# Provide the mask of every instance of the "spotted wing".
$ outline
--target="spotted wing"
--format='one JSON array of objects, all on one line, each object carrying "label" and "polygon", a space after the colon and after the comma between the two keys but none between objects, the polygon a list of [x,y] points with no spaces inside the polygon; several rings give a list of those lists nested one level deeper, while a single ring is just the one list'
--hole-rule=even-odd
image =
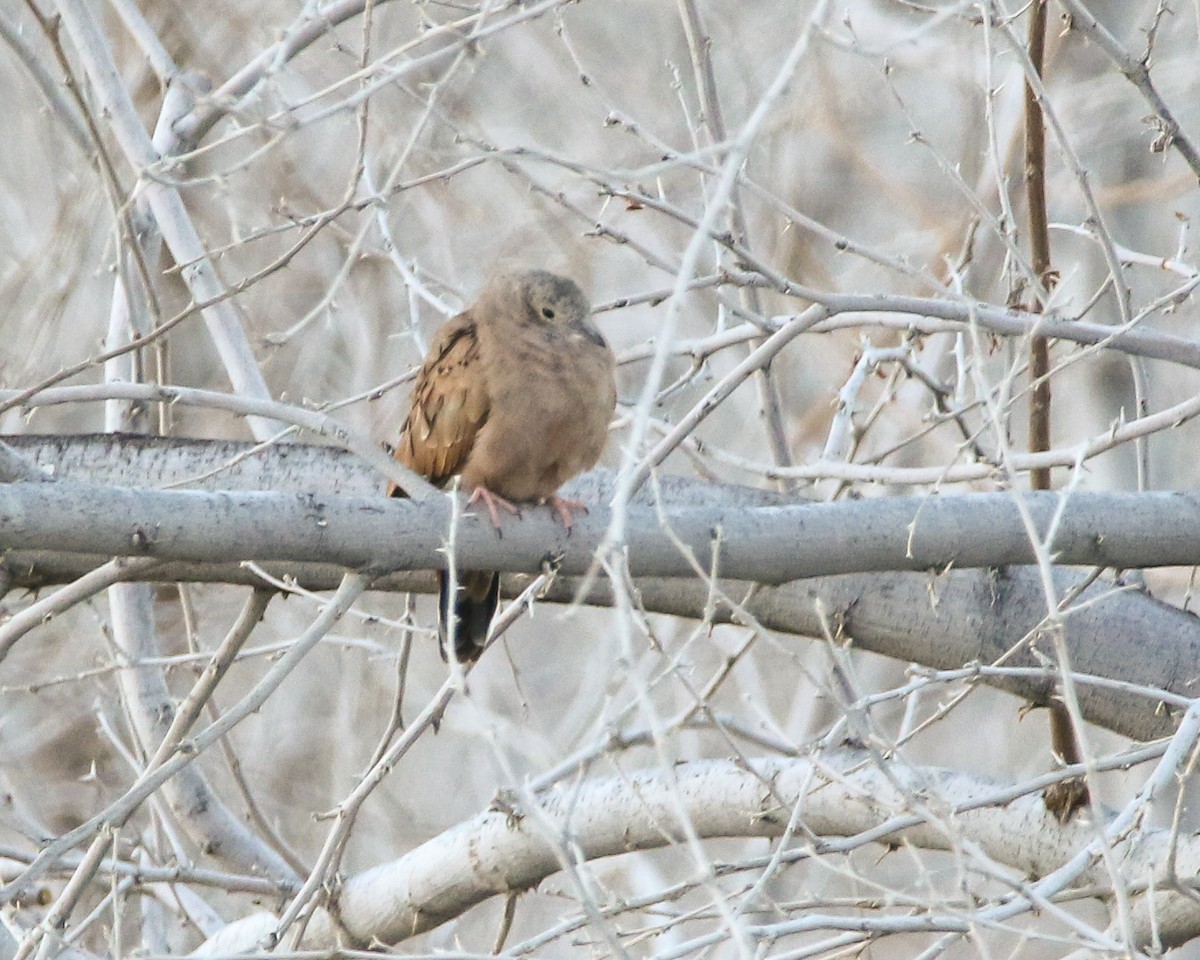
[{"label": "spotted wing", "polygon": [[[468,311],[455,317],[444,326],[431,346],[413,392],[411,408],[395,452],[398,461],[439,486],[462,471],[489,412],[489,401],[475,322]],[[403,495],[393,485],[388,495]]]}]

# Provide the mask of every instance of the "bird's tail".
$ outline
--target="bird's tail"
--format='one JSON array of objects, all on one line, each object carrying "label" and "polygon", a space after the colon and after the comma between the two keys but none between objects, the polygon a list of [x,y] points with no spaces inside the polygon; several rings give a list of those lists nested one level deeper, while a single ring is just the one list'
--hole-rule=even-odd
[{"label": "bird's tail", "polygon": [[450,577],[444,572],[438,572],[439,600],[439,625],[440,647],[443,659],[447,659],[452,609],[455,620],[454,631],[454,653],[457,661],[467,663],[474,662],[483,651],[491,622],[498,606],[499,586],[499,573],[484,571],[465,571],[458,574],[457,597],[450,597]]},{"label": "bird's tail", "polygon": [[[499,573],[483,571],[462,571],[458,577],[458,597],[451,601],[448,574],[438,571],[439,614],[439,647],[443,660],[448,660],[450,612],[452,608],[456,621],[454,631],[455,658],[461,663],[472,663],[478,659],[485,646],[489,628],[498,606],[499,586]],[[405,492],[394,483],[389,483],[387,497],[406,498]]]}]

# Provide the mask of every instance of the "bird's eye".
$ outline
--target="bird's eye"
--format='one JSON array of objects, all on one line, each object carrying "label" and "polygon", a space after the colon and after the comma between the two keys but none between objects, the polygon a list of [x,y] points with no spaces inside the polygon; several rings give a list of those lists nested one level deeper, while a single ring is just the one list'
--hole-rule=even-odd
[{"label": "bird's eye", "polygon": [[548,307],[543,307],[541,311],[542,316],[546,319],[550,320],[554,319],[556,315],[554,310]]}]

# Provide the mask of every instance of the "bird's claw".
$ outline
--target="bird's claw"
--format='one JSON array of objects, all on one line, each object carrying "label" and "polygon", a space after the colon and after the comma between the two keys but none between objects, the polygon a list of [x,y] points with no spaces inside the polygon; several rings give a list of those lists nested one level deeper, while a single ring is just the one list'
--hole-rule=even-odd
[{"label": "bird's claw", "polygon": [[582,501],[560,497],[555,494],[547,498],[544,502],[556,512],[569,536],[574,522],[572,510],[580,510],[585,513],[589,512],[587,507]]},{"label": "bird's claw", "polygon": [[488,512],[494,527],[497,531],[501,530],[499,511],[503,510],[521,519],[521,510],[514,504],[506,499],[495,494],[483,486],[479,486],[474,489],[466,504],[468,509],[478,502],[483,502]]}]

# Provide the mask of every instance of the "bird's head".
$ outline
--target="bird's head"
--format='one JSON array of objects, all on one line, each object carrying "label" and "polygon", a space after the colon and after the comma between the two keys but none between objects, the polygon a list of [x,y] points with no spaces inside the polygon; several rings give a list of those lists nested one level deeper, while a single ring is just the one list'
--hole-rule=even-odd
[{"label": "bird's head", "polygon": [[590,305],[577,284],[568,278],[541,270],[526,270],[504,274],[494,279],[490,285],[505,302],[519,302],[523,305],[525,322],[573,330],[579,332],[598,345],[605,345],[604,338],[592,322]]}]

